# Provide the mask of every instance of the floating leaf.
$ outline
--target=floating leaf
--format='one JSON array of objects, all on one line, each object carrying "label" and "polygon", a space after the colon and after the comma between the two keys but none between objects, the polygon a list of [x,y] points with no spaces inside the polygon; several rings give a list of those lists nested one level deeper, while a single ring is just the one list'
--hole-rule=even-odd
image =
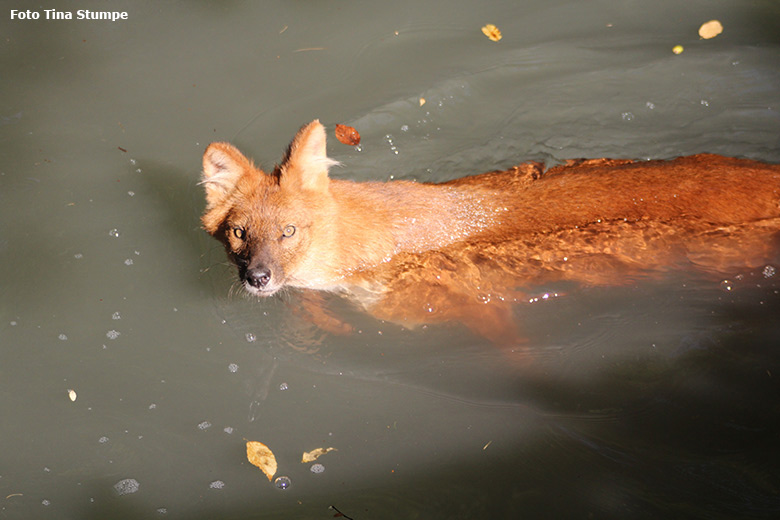
[{"label": "floating leaf", "polygon": [[339,124],[337,124],[335,130],[335,134],[337,138],[341,143],[349,145],[358,145],[360,142],[360,136],[356,129],[350,126]]},{"label": "floating leaf", "polygon": [[483,26],[481,30],[490,40],[498,42],[502,37],[501,31],[493,24],[488,24]]},{"label": "floating leaf", "polygon": [[684,50],[683,46],[681,45],[677,45],[672,48],[672,52],[675,54],[681,54]]},{"label": "floating leaf", "polygon": [[316,460],[321,456],[331,451],[338,451],[334,448],[330,447],[328,448],[320,448],[313,450],[309,452],[304,452],[302,458],[301,463],[307,463]]},{"label": "floating leaf", "polygon": [[426,99],[424,97],[420,97],[419,100],[419,106],[423,106],[426,102]]},{"label": "floating leaf", "polygon": [[705,23],[700,27],[698,32],[701,38],[706,39],[710,39],[715,37],[723,32],[723,27],[720,21],[716,20],[712,20]]},{"label": "floating leaf", "polygon": [[260,442],[254,441],[249,441],[246,443],[247,451],[247,458],[249,462],[259,468],[267,477],[271,481],[277,470],[277,463],[274,455],[270,449],[267,446]]},{"label": "floating leaf", "polygon": [[71,401],[75,402],[77,398],[77,393],[72,389],[68,389],[68,395]]}]

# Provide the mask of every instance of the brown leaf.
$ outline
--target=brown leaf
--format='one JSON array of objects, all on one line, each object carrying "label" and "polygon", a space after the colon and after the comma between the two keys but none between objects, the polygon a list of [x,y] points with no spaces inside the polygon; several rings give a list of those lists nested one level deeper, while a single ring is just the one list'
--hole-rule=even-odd
[{"label": "brown leaf", "polygon": [[274,455],[270,449],[267,446],[260,442],[254,441],[249,441],[246,443],[247,451],[247,458],[250,463],[260,468],[270,481],[271,481],[277,470],[277,463]]},{"label": "brown leaf", "polygon": [[341,143],[354,146],[360,144],[360,136],[356,129],[350,126],[339,124],[337,124],[335,130],[335,136]]},{"label": "brown leaf", "polygon": [[330,447],[328,448],[320,448],[313,450],[309,452],[304,452],[302,458],[301,463],[311,462],[317,459],[321,456],[331,451],[338,451],[334,448]]},{"label": "brown leaf", "polygon": [[502,37],[501,31],[493,24],[488,24],[483,26],[481,30],[490,40],[498,42]]}]

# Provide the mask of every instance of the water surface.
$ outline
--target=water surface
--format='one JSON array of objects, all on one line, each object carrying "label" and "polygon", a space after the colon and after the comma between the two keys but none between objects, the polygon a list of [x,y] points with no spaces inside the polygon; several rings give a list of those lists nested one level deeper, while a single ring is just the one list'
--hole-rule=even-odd
[{"label": "water surface", "polygon": [[[220,246],[198,228],[204,199],[197,183],[202,151],[211,140],[231,140],[264,166],[272,167],[299,126],[315,118],[357,127],[364,139],[359,149],[331,142],[331,155],[345,165],[332,175],[353,180],[412,179],[437,182],[534,159],[553,163],[576,157],[667,158],[706,151],[780,163],[780,9],[776,2],[463,1],[451,2],[115,2],[51,3],[58,9],[124,10],[128,21],[10,20],[7,8],[0,18],[0,381],[0,518],[333,518],[332,506],[351,518],[775,518],[780,511],[780,468],[778,464],[779,278],[764,266],[714,279],[681,273],[663,281],[610,288],[537,287],[538,294],[560,292],[558,297],[518,305],[516,312],[529,340],[524,356],[488,344],[456,325],[407,330],[371,319],[337,300],[332,304],[358,331],[347,338],[327,335],[296,315],[283,297],[259,302],[241,296]],[[280,491],[245,459],[245,440],[261,440],[273,450],[291,487]],[[338,448],[318,460],[326,470],[315,474],[300,454],[319,447]],[[698,38],[698,26],[719,18],[725,31],[711,41]],[[479,29],[492,22],[504,32],[501,42],[490,42]]]}]

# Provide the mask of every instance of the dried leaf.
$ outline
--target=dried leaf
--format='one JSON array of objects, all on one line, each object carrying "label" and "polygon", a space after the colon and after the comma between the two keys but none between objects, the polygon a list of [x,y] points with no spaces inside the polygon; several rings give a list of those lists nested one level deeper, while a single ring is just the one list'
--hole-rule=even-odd
[{"label": "dried leaf", "polygon": [[723,32],[723,27],[721,23],[717,20],[712,20],[705,23],[699,28],[699,34],[701,38],[706,39],[710,39],[715,37]]},{"label": "dried leaf", "polygon": [[423,106],[426,102],[426,99],[424,97],[420,97],[419,100],[419,106]]},{"label": "dried leaf", "polygon": [[490,40],[498,42],[502,37],[501,31],[493,24],[488,24],[483,26],[481,30]]},{"label": "dried leaf", "polygon": [[677,45],[672,48],[672,52],[675,54],[679,55],[680,54],[684,51],[684,47],[681,45]]},{"label": "dried leaf", "polygon": [[337,138],[341,143],[349,145],[358,145],[360,142],[360,136],[356,129],[350,126],[339,124],[337,124],[335,130],[335,134]]},{"label": "dried leaf", "polygon": [[334,448],[330,447],[328,448],[320,448],[313,450],[309,452],[304,452],[302,458],[301,463],[307,463],[316,460],[321,456],[331,451],[338,451]]},{"label": "dried leaf", "polygon": [[75,402],[77,398],[77,393],[72,389],[68,389],[68,395],[71,401]]},{"label": "dried leaf", "polygon": [[270,449],[267,446],[260,442],[254,441],[249,441],[246,443],[247,451],[247,458],[250,463],[258,467],[267,477],[271,481],[277,470],[277,463],[274,455]]}]

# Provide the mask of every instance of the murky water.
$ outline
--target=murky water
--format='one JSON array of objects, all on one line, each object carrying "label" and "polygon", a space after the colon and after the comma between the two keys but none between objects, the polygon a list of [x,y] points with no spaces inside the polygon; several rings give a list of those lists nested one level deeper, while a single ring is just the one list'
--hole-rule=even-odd
[{"label": "murky water", "polygon": [[[241,296],[220,246],[198,228],[204,198],[197,182],[202,151],[211,140],[231,140],[266,167],[275,163],[298,127],[313,118],[356,126],[364,139],[359,150],[331,142],[331,155],[345,165],[333,174],[343,178],[444,180],[536,159],[551,162],[574,157],[669,157],[705,151],[780,162],[780,6],[775,2],[649,2],[528,0],[496,2],[118,2],[51,3],[43,8],[128,11],[128,21],[11,20],[9,10],[29,8],[11,1],[0,14],[0,434],[0,518],[331,518],[340,512],[351,518],[775,518],[780,512],[779,400],[780,278],[770,269],[733,273],[725,283],[682,274],[662,282],[609,289],[539,287],[540,301],[519,306],[516,313],[529,339],[528,356],[494,348],[456,326],[406,330],[370,319],[337,300],[334,305],[358,330],[345,338],[325,334],[297,316],[284,297],[258,302]],[[271,448],[290,487],[279,489],[246,460],[245,440],[259,440]],[[719,18],[725,31],[713,40],[700,40],[698,26]],[[504,32],[501,42],[490,42],[479,29],[491,21]],[[300,463],[303,451],[336,447],[314,463]]]}]

